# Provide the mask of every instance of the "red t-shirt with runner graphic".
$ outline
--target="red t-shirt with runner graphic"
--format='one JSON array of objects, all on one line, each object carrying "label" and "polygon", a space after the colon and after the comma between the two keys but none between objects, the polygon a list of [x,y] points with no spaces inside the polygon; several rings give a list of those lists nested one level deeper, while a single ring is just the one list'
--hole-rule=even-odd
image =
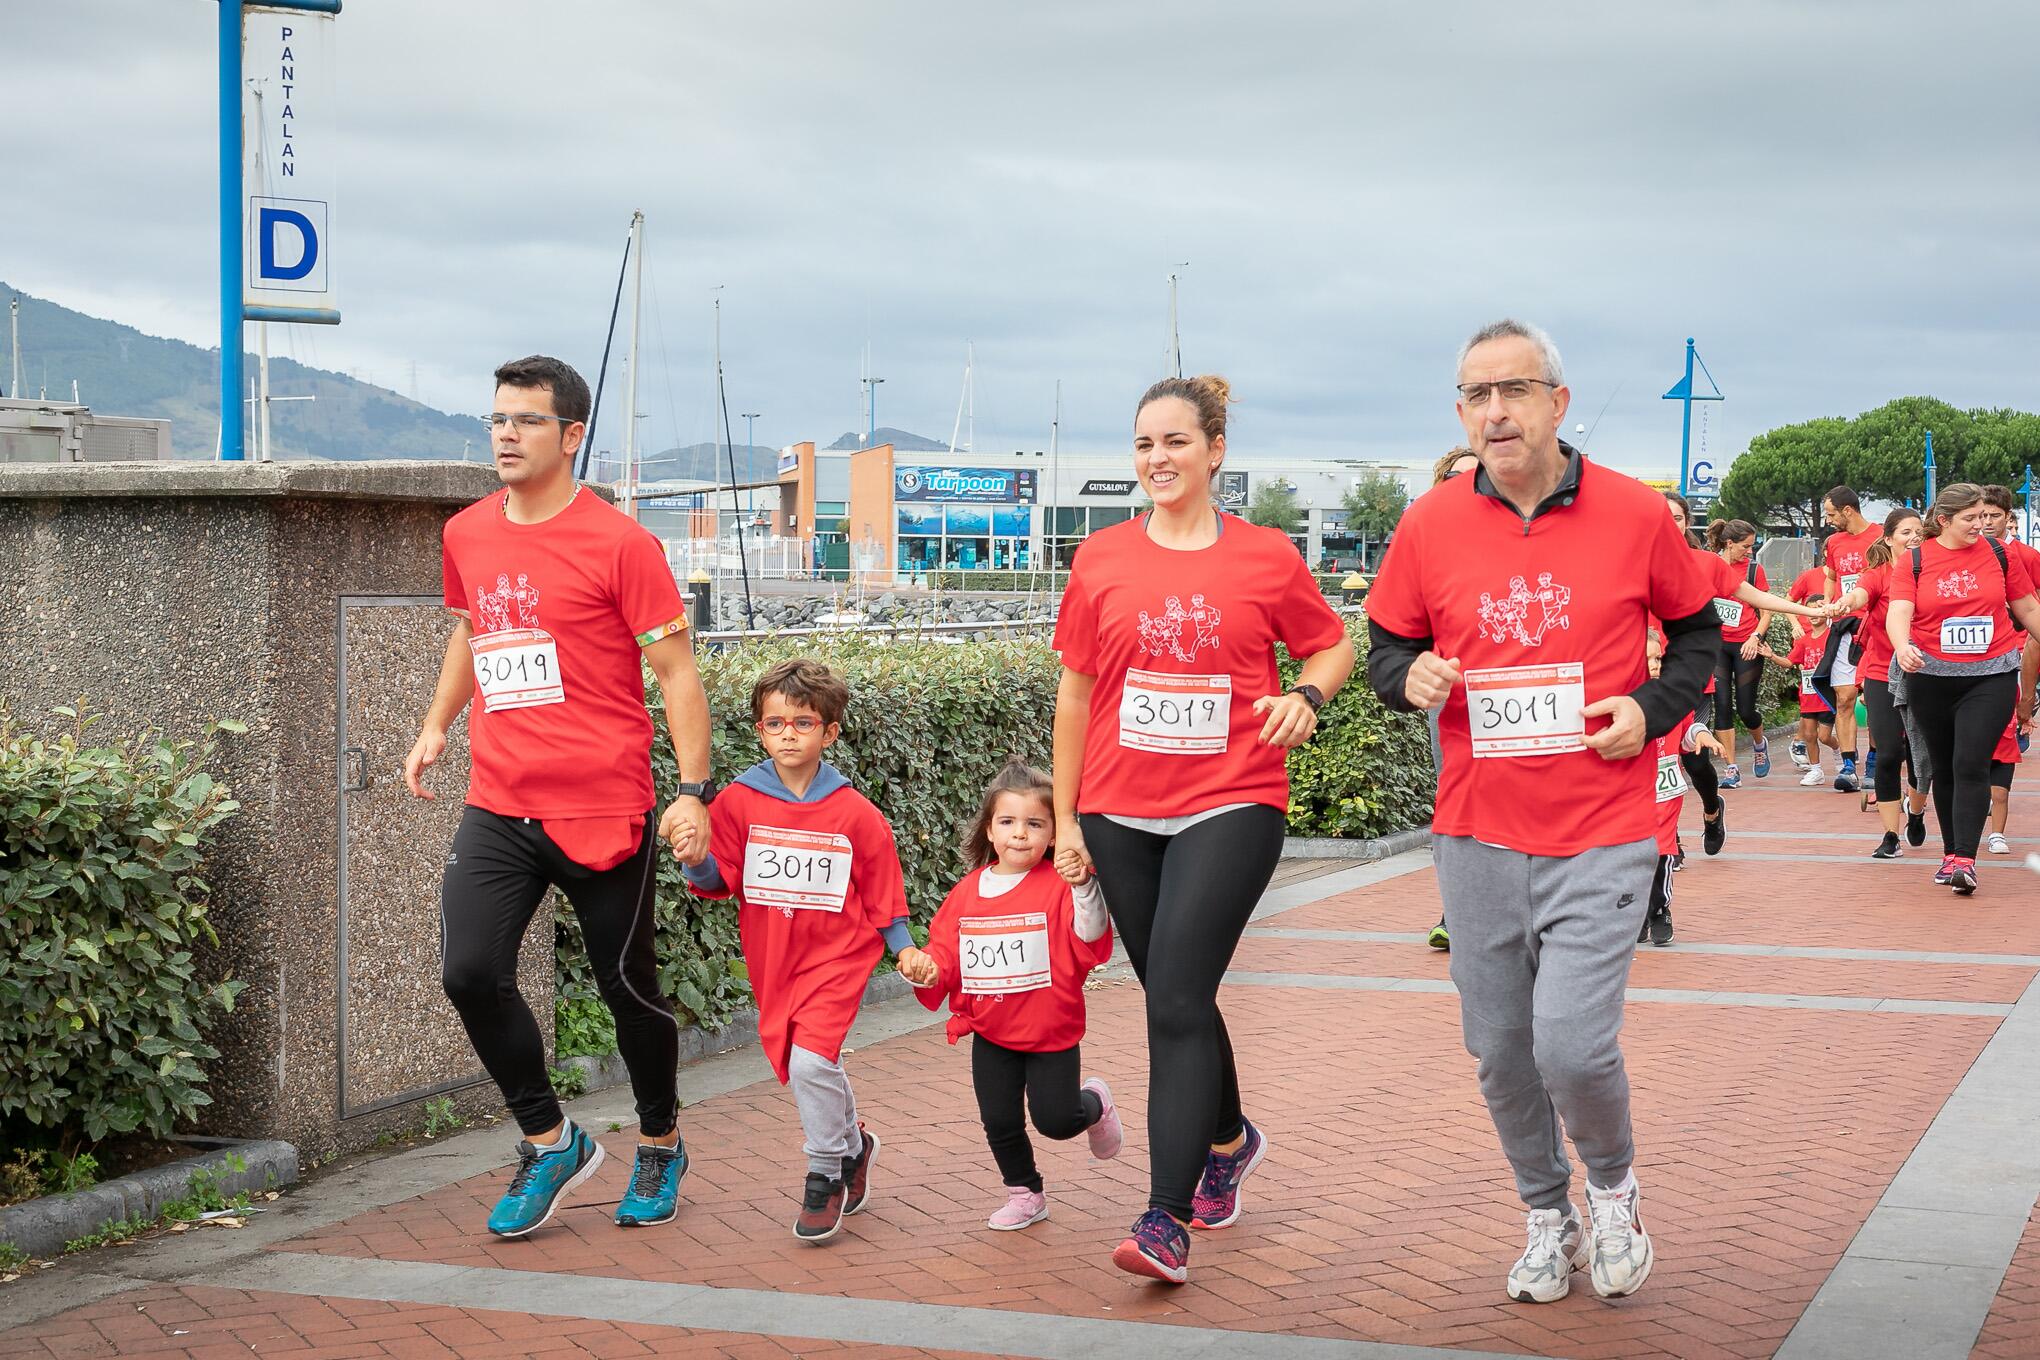
[{"label": "red t-shirt with runner graphic", "polygon": [[1796,603],[1805,603],[1814,597],[1825,595],[1825,571],[1820,567],[1816,566],[1801,573],[1795,578],[1787,593],[1787,598]]},{"label": "red t-shirt with runner graphic", "polygon": [[1085,942],[1075,934],[1073,891],[1045,858],[1002,895],[987,898],[981,890],[981,870],[973,870],[951,890],[930,923],[926,950],[942,970],[936,986],[916,989],[918,998],[932,1011],[947,1001],[952,1012],[945,1032],[951,1043],[972,1032],[1013,1051],[1055,1053],[1080,1044],[1087,1025],[1083,986],[1092,969],[1109,961],[1114,947],[1110,927],[1097,941]]},{"label": "red t-shirt with runner graphic", "polygon": [[[1811,685],[1811,674],[1823,656],[1829,632],[1828,625],[1805,633],[1795,639],[1785,659],[1798,670],[1797,686],[1799,709],[1802,715],[1831,716],[1833,709]],[[1883,679],[1881,675],[1872,677],[1866,669],[1865,678]],[[1865,661],[1870,660],[1866,651]]]},{"label": "red t-shirt with runner graphic", "polygon": [[1693,716],[1689,714],[1681,718],[1672,730],[1647,747],[1655,753],[1655,795],[1657,848],[1662,856],[1676,854],[1678,846],[1678,826],[1684,794],[1690,786],[1685,776],[1680,760],[1686,737],[1693,725]]},{"label": "red t-shirt with runner graphic", "polygon": [[[1852,534],[1845,531],[1838,531],[1830,535],[1823,547],[1823,562],[1836,574],[1838,585],[1834,598],[1838,598],[1860,583],[1855,579],[1866,569],[1866,549],[1882,537],[1881,526],[1867,525],[1863,531]],[[1863,618],[1863,611],[1858,611],[1850,617]]]},{"label": "red t-shirt with runner graphic", "polygon": [[761,1047],[780,1082],[787,1082],[790,1050],[795,1044],[836,1062],[885,944],[878,931],[909,914],[894,832],[879,809],[854,788],[842,787],[813,803],[792,803],[739,782],[721,790],[710,807],[711,853],[724,885],[720,890],[691,889],[708,898],[737,897],[741,945],[757,1010]]},{"label": "red t-shirt with runner graphic", "polygon": [[1879,566],[1866,568],[1859,574],[1855,588],[1865,591],[1868,603],[1858,616],[1866,620],[1855,635],[1862,645],[1862,653],[1856,668],[1859,681],[1875,680],[1887,684],[1893,653],[1887,630],[1888,611],[1891,599],[1891,562]]},{"label": "red t-shirt with runner graphic", "polygon": [[1747,581],[1761,591],[1769,591],[1767,574],[1760,565],[1754,566],[1748,562],[1730,563],[1717,553],[1709,552],[1718,564],[1715,602],[1717,611],[1723,621],[1723,643],[1739,645],[1754,635],[1759,617],[1759,609],[1735,598],[1736,591]]},{"label": "red t-shirt with runner graphic", "polygon": [[1183,816],[1234,803],[1257,803],[1287,810],[1288,782],[1285,751],[1257,740],[1266,717],[1252,712],[1256,699],[1281,693],[1273,645],[1279,642],[1298,658],[1319,652],[1344,638],[1344,623],[1322,596],[1300,553],[1283,533],[1221,512],[1219,540],[1207,548],[1186,551],[1162,547],[1147,536],[1145,516],[1094,533],[1078,548],[1052,642],[1067,669],[1094,677],[1078,811],[1145,817]]},{"label": "red t-shirt with runner graphic", "polygon": [[1889,588],[1892,599],[1912,601],[1915,606],[1910,638],[1925,654],[1950,662],[1987,660],[2020,650],[2025,640],[2009,614],[2007,603],[2033,593],[2035,584],[2022,559],[2009,555],[2002,570],[1990,543],[1980,538],[1962,549],[1950,549],[1931,539],[1919,547],[1920,573],[1915,582],[1911,552],[1902,552],[1893,561]]},{"label": "red t-shirt with runner graphic", "polygon": [[634,816],[654,807],[650,754],[653,726],[647,707],[640,637],[685,626],[683,601],[658,539],[584,487],[563,511],[540,524],[516,524],[503,513],[508,491],[495,493],[454,515],[443,530],[444,601],[470,620],[477,690],[468,715],[472,769],[467,803],[501,815],[550,819]]},{"label": "red t-shirt with runner graphic", "polygon": [[1440,714],[1443,759],[1433,829],[1538,856],[1559,857],[1653,838],[1656,755],[1651,742],[1630,759],[1607,761],[1580,743],[1585,732],[1606,728],[1607,718],[1581,719],[1582,706],[1636,690],[1647,679],[1644,639],[1648,618],[1684,619],[1701,611],[1717,592],[1719,557],[1692,550],[1667,514],[1660,493],[1623,474],[1583,459],[1574,501],[1526,522],[1506,501],[1478,492],[1475,477],[1456,478],[1424,496],[1406,512],[1366,603],[1371,621],[1404,638],[1431,637],[1437,654],[1460,661],[1464,683],[1454,687]]}]

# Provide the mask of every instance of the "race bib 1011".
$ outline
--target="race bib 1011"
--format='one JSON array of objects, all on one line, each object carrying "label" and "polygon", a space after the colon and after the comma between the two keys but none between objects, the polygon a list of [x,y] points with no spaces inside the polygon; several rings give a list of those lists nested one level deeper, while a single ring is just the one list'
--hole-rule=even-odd
[{"label": "race bib 1011", "polygon": [[484,633],[470,639],[476,683],[487,711],[493,712],[565,702],[556,643],[548,632],[535,628],[517,628]]},{"label": "race bib 1011", "polygon": [[1981,655],[1988,650],[1994,638],[1994,618],[1990,616],[1965,616],[1946,619],[1941,623],[1941,651],[1953,655]]},{"label": "race bib 1011", "polygon": [[1163,754],[1186,755],[1223,753],[1227,748],[1231,714],[1232,682],[1230,675],[1187,675],[1128,669],[1124,680],[1119,715],[1119,742],[1122,747]]},{"label": "race bib 1011", "polygon": [[963,918],[959,923],[959,958],[962,992],[969,994],[1006,994],[1035,990],[1048,986],[1051,979],[1046,913],[1034,912],[995,917]]},{"label": "race bib 1011", "polygon": [[853,857],[851,841],[843,834],[755,825],[750,828],[745,848],[742,893],[745,904],[783,910],[817,910],[839,913],[844,909],[851,875]]},{"label": "race bib 1011", "polygon": [[1557,754],[1584,749],[1584,695],[1583,662],[1566,662],[1553,664],[1465,670],[1464,675],[1470,739],[1474,758],[1515,757]]}]

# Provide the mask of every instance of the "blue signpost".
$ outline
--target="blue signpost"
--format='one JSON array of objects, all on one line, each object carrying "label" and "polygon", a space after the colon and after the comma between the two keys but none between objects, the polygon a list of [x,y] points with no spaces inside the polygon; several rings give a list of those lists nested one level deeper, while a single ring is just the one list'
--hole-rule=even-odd
[{"label": "blue signpost", "polygon": [[[1692,495],[1691,433],[1692,421],[1692,403],[1696,401],[1721,401],[1725,399],[1702,360],[1698,359],[1694,339],[1689,337],[1686,342],[1685,367],[1684,377],[1661,399],[1681,401],[1682,405],[1681,467],[1679,482],[1680,496]],[[1694,374],[1696,363],[1714,391],[1708,394],[1695,394],[1694,389]]]},{"label": "blue signpost", "polygon": [[1925,446],[1924,469],[1926,505],[1931,508],[1937,493],[1937,474],[1934,456],[1932,434],[1930,429],[1925,431]]},{"label": "blue signpost", "polygon": [[2027,522],[2026,527],[2026,538],[2029,544],[2040,542],[2040,522],[2036,522],[2033,505],[2034,478],[2031,463],[2025,466],[2025,479],[2020,491],[2025,501]]},{"label": "blue signpost", "polygon": [[[245,459],[242,328],[245,319],[338,323],[340,314],[330,311],[297,313],[285,308],[246,308],[244,297],[243,71],[242,67],[244,10],[250,0],[218,0],[220,300],[220,380],[221,459],[236,462]],[[342,0],[262,0],[262,8],[338,15]]]}]

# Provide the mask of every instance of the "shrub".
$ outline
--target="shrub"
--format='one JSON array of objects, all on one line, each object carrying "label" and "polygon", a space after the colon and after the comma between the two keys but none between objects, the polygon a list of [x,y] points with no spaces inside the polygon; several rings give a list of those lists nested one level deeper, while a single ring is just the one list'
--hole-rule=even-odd
[{"label": "shrub", "polygon": [[223,721],[201,742],[168,742],[144,735],[113,745],[88,745],[90,718],[59,708],[72,727],[52,741],[25,730],[0,709],[0,1145],[53,1141],[66,1148],[139,1129],[163,1137],[209,1102],[202,1064],[218,1054],[203,1038],[204,1028],[230,1007],[243,984],[211,975],[198,952],[218,942],[208,917],[209,887],[202,878],[205,836],[239,806],[206,770],[218,731],[245,730]]},{"label": "shrub", "polygon": [[[774,662],[797,654],[819,658],[844,675],[853,691],[842,738],[827,756],[887,815],[896,835],[916,936],[964,870],[956,845],[960,823],[974,813],[985,784],[1010,754],[1048,767],[1059,663],[1043,640],[1015,639],[961,646],[849,636],[761,640],[701,654],[699,662],[712,716],[713,770],[724,783],[762,757],[750,717],[748,692],[757,675]],[[1371,836],[1429,820],[1432,781],[1427,737],[1421,717],[1386,712],[1359,674],[1326,709],[1322,735],[1292,758],[1291,830],[1297,834]],[[749,1000],[733,901],[709,902],[686,893],[676,861],[664,853],[658,858],[657,951],[664,993],[676,1001],[682,1022],[718,1027]],[[590,1052],[606,1038],[613,1044],[570,907],[557,918],[559,1052]],[[647,693],[657,725],[653,764],[662,809],[678,777],[656,689]]]},{"label": "shrub", "polygon": [[1059,595],[1067,583],[1068,569],[1028,571],[978,569],[968,570],[946,568],[928,572],[926,579],[932,589],[946,591],[979,592],[1022,592],[1033,591]]}]

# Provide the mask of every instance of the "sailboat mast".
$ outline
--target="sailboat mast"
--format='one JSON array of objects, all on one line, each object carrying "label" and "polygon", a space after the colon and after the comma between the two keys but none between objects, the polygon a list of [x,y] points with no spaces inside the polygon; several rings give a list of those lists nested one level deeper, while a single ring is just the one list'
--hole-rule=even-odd
[{"label": "sailboat mast", "polygon": [[640,517],[637,493],[638,485],[638,390],[640,357],[643,247],[642,242],[644,213],[634,212],[631,225],[631,244],[633,304],[625,400],[626,407],[623,443],[623,477],[628,513],[634,521]]},{"label": "sailboat mast", "polygon": [[1053,544],[1054,518],[1059,492],[1059,438],[1061,381],[1058,377],[1055,384],[1054,414],[1052,418],[1050,448],[1050,489],[1042,539],[1048,560],[1046,565],[1050,575],[1049,589],[1053,590],[1053,573],[1057,565]]}]

